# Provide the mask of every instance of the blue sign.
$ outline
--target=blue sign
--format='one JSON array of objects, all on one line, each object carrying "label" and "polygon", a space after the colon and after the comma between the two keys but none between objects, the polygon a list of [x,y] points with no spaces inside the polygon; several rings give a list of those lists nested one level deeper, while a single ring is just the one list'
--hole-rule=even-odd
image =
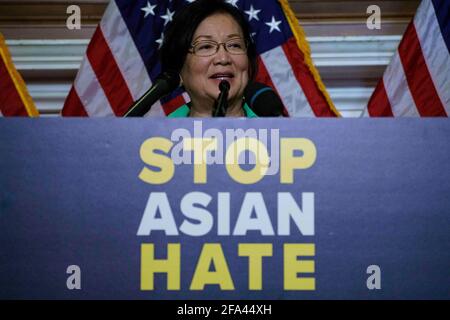
[{"label": "blue sign", "polygon": [[450,299],[450,121],[442,119],[204,119],[0,119],[0,299],[412,299]]}]

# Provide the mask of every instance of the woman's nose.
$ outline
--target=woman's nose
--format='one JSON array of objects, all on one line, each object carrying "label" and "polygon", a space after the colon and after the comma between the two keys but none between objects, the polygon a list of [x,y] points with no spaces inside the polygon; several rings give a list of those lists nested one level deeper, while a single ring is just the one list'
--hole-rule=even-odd
[{"label": "woman's nose", "polygon": [[225,44],[220,44],[217,52],[214,56],[214,63],[217,64],[228,64],[231,62],[231,58],[229,53],[227,52],[225,48]]}]

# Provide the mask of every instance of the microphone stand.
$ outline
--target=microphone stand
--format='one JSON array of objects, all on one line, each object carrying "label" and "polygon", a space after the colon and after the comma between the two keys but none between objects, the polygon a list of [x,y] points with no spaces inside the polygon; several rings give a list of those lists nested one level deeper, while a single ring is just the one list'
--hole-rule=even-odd
[{"label": "microphone stand", "polygon": [[213,112],[213,117],[225,117],[228,106],[228,94],[230,87],[230,85],[228,81],[224,80],[222,80],[219,85],[220,93],[217,101],[215,110]]},{"label": "microphone stand", "polygon": [[159,88],[155,87],[152,87],[140,98],[136,101],[134,103],[126,113],[123,117],[142,117],[145,113],[149,111],[156,99],[154,98],[155,94]]},{"label": "microphone stand", "polygon": [[151,108],[154,103],[180,86],[181,80],[179,74],[176,72],[170,70],[162,73],[157,77],[154,83],[150,89],[140,98],[133,104],[125,114],[124,117],[141,117],[145,115]]}]

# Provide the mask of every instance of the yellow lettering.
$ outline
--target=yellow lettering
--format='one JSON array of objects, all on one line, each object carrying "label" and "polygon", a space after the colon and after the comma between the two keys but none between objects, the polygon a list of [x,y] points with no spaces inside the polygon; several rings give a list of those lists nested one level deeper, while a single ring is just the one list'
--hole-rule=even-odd
[{"label": "yellow lettering", "polygon": [[[206,243],[202,249],[191,284],[190,290],[203,290],[205,285],[210,284],[218,284],[222,290],[234,290],[234,286],[222,248],[220,244]],[[212,263],[214,264],[215,271],[209,271]]]},{"label": "yellow lettering", "polygon": [[156,150],[160,150],[168,154],[173,145],[173,142],[167,139],[161,137],[149,138],[141,145],[140,154],[142,161],[147,164],[162,169],[159,171],[155,171],[145,167],[140,171],[139,178],[145,182],[152,184],[162,184],[166,183],[172,179],[175,170],[173,162],[171,158],[154,152]]},{"label": "yellow lettering", "polygon": [[298,277],[297,273],[314,273],[315,265],[313,260],[297,260],[297,257],[302,256],[315,256],[315,244],[284,244],[284,290],[315,290],[315,277]]},{"label": "yellow lettering", "polygon": [[[294,181],[294,169],[307,169],[311,167],[316,161],[317,153],[316,148],[314,144],[311,140],[303,138],[282,138],[280,143],[281,157],[281,163],[280,182],[284,184],[292,184]],[[294,151],[303,151],[303,155],[298,157],[294,157]]]},{"label": "yellow lettering", "polygon": [[[243,184],[253,184],[259,182],[264,176],[268,169],[269,161],[268,151],[265,145],[255,138],[247,137],[240,138],[233,142],[228,148],[226,154],[226,168],[231,178],[237,182]],[[239,155],[246,150],[251,151],[256,157],[255,165],[252,169],[247,171],[242,169],[239,163]]]},{"label": "yellow lettering", "polygon": [[168,244],[167,255],[167,259],[154,259],[154,244],[141,244],[141,290],[154,290],[154,273],[167,273],[167,290],[180,290],[180,246],[179,242],[174,244]]},{"label": "yellow lettering", "polygon": [[272,244],[258,244],[239,244],[238,251],[239,256],[249,256],[249,290],[262,290],[262,257],[267,256],[272,256]]}]

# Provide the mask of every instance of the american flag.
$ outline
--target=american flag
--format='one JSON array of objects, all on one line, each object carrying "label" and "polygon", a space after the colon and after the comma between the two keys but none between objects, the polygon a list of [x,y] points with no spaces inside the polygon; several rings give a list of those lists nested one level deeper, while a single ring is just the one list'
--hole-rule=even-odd
[{"label": "american flag", "polygon": [[407,28],[396,52],[370,99],[363,116],[375,117],[448,117],[450,113],[450,0],[423,0],[420,5],[414,18]]},{"label": "american flag", "polygon": [[[173,18],[175,11],[193,0],[172,0],[168,1],[154,0],[111,0],[102,19],[91,40],[73,85],[65,102],[62,112],[62,116],[122,116],[136,100],[140,98],[151,86],[152,82],[160,73],[161,67],[158,61],[158,52],[164,37],[164,28]],[[304,34],[286,0],[227,0],[227,2],[241,9],[249,21],[257,45],[259,72],[256,80],[272,86],[280,95],[289,115],[298,117],[339,116],[330,99],[310,56],[309,47]],[[147,116],[168,114],[189,100],[188,95],[181,88],[152,107]]]},{"label": "american flag", "polygon": [[28,92],[25,83],[20,75],[15,68],[10,54],[3,36],[0,32],[0,117],[5,116],[26,116],[35,117],[39,115],[31,97]]}]

